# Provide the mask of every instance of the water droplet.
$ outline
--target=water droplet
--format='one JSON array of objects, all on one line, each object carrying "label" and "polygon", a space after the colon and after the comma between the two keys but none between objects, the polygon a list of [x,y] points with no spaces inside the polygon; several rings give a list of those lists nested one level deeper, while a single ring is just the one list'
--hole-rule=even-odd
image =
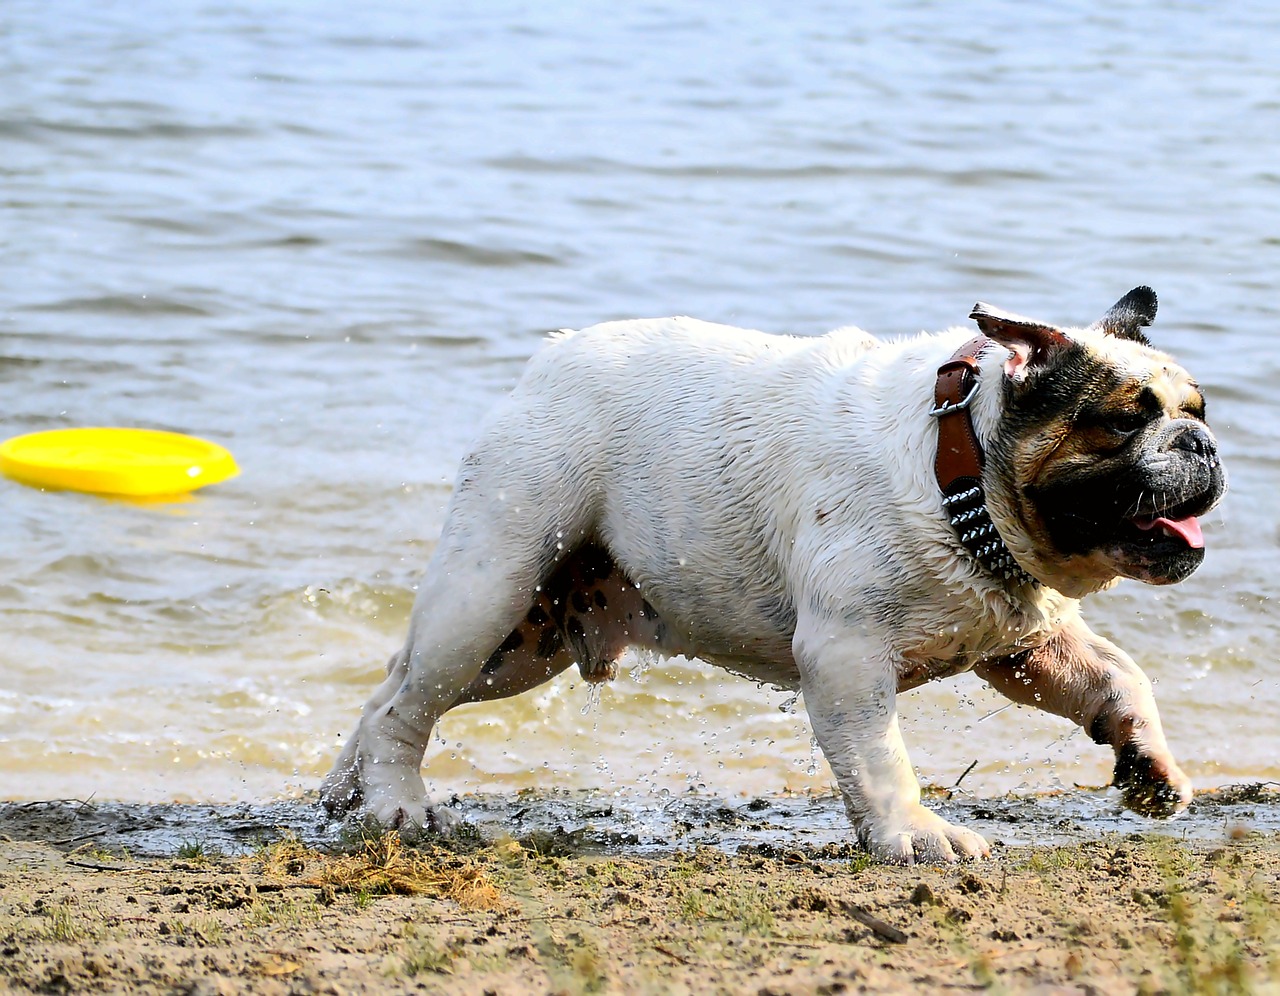
[{"label": "water droplet", "polygon": [[587,689],[586,700],[580,711],[582,715],[586,716],[595,708],[600,704],[602,688],[602,683],[587,683]]}]

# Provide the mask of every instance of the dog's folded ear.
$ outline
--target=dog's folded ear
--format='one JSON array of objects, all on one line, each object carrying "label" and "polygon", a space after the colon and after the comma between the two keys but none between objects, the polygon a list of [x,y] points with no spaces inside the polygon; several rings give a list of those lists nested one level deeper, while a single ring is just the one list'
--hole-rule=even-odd
[{"label": "dog's folded ear", "polygon": [[1153,289],[1147,286],[1139,286],[1130,291],[1120,299],[1094,327],[1110,335],[1138,342],[1149,347],[1151,342],[1141,330],[1151,325],[1155,317],[1158,304],[1157,297]]},{"label": "dog's folded ear", "polygon": [[974,307],[969,317],[975,321],[982,332],[1011,351],[1012,355],[1005,363],[1005,373],[1012,381],[1024,381],[1029,373],[1043,366],[1060,351],[1072,345],[1072,341],[1057,328],[1042,322],[1000,310],[979,301]]}]

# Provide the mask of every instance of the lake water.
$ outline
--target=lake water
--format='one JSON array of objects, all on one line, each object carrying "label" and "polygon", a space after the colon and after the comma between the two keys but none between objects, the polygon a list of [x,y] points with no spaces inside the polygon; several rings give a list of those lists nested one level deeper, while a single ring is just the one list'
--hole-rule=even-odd
[{"label": "lake water", "polygon": [[[1087,323],[1133,285],[1149,282],[1162,297],[1154,339],[1184,360],[1205,386],[1233,490],[1205,525],[1210,555],[1187,584],[1157,591],[1129,583],[1091,601],[1090,622],[1123,644],[1155,680],[1170,743],[1198,785],[1280,777],[1277,386],[1280,382],[1280,13],[1276,7],[1148,2],[954,5],[485,3],[99,3],[5,0],[0,18],[0,436],[74,425],[123,424],[193,432],[228,445],[244,473],[183,503],[144,506],[0,483],[0,798],[263,800],[316,786],[403,635],[416,578],[435,543],[456,464],[476,424],[549,330],[622,317],[678,314],[805,334],[852,322],[886,336],[963,323],[974,300],[1067,323]],[[427,760],[437,793],[566,785],[648,791],[764,792],[829,784],[800,703],[694,663],[674,661],[621,677],[593,703],[571,675],[521,698],[450,713]],[[905,736],[923,778],[938,782],[985,793],[1108,781],[1110,758],[1066,722],[1010,706],[966,677],[901,697]]]}]

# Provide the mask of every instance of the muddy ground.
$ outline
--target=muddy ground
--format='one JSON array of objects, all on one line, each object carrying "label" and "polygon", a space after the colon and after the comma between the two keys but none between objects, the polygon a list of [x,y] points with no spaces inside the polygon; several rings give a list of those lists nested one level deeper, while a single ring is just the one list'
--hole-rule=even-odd
[{"label": "muddy ground", "polygon": [[1201,793],[1185,817],[1162,824],[1122,815],[1109,792],[1084,790],[1050,797],[981,799],[934,793],[929,804],[983,832],[994,845],[990,861],[950,868],[894,868],[871,865],[851,846],[838,800],[829,796],[772,796],[744,800],[567,793],[463,798],[454,803],[466,823],[460,837],[405,848],[398,838],[325,822],[311,800],[256,806],[135,805],[53,802],[0,804],[0,991],[196,993],[812,993],[977,991],[1055,993],[1280,992],[1280,790],[1268,784]]}]

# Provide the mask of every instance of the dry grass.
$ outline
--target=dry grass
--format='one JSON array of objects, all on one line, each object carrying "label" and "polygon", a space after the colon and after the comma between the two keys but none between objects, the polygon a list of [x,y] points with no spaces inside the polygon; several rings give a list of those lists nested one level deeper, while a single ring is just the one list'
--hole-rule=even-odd
[{"label": "dry grass", "polygon": [[376,895],[424,895],[453,901],[466,910],[499,911],[510,906],[490,879],[483,864],[475,859],[438,848],[419,849],[405,846],[397,831],[365,836],[351,854],[326,855],[305,846],[294,837],[287,837],[263,849],[257,857],[264,877],[277,880],[293,880],[329,891],[350,893],[363,898]]}]

